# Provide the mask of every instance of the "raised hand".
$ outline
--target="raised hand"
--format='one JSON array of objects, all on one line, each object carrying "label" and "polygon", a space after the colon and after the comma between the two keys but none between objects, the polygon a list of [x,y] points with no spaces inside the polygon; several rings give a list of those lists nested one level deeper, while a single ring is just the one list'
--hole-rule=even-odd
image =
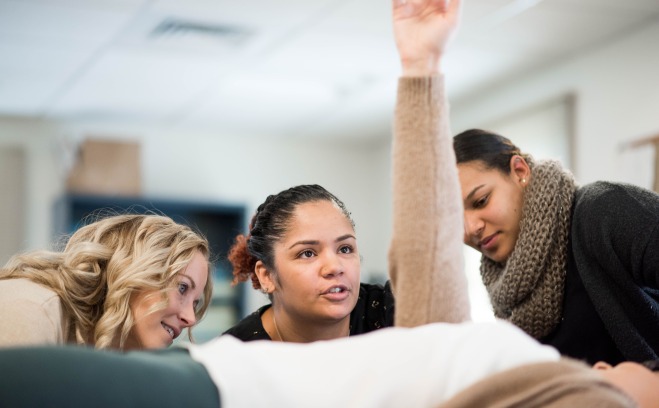
[{"label": "raised hand", "polygon": [[456,28],[459,20],[459,13],[461,0],[393,0],[393,24],[395,39],[400,57],[403,70],[403,76],[425,76],[439,74],[441,58],[453,32]]}]

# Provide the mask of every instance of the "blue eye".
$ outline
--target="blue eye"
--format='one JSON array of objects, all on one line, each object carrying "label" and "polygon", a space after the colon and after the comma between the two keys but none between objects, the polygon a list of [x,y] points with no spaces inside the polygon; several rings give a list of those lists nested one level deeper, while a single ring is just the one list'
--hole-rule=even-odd
[{"label": "blue eye", "polygon": [[178,284],[178,290],[181,295],[185,294],[188,290],[189,289],[189,285],[186,283],[182,282]]}]

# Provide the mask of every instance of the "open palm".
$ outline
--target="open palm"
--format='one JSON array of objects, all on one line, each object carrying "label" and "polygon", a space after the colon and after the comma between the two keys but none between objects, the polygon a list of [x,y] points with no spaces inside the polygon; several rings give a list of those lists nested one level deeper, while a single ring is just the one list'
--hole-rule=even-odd
[{"label": "open palm", "polygon": [[[393,0],[393,26],[397,46],[404,69],[418,69],[422,70],[438,68],[439,61],[459,20],[460,0]],[[423,75],[429,72],[418,72]]]}]

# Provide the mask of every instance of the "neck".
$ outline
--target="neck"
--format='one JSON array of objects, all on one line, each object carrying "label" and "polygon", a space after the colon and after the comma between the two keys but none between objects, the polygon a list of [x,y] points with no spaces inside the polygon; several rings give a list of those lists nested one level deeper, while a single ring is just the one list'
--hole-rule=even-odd
[{"label": "neck", "polygon": [[295,321],[284,313],[271,306],[262,316],[262,323],[272,340],[290,342],[305,343],[322,340],[330,340],[349,336],[349,329],[350,315],[336,322],[328,322],[326,321],[318,323]]}]

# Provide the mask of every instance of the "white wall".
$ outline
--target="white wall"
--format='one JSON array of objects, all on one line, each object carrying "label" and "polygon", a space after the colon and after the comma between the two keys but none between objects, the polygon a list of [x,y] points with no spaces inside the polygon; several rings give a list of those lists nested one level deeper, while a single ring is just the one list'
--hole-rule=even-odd
[{"label": "white wall", "polygon": [[493,121],[529,107],[572,93],[576,97],[574,171],[579,181],[584,183],[603,179],[630,182],[651,189],[653,176],[652,153],[651,148],[622,152],[620,148],[621,143],[659,133],[659,20],[621,38],[613,40],[586,53],[504,84],[467,100],[454,102],[452,110],[453,130],[459,131]]},{"label": "white wall", "polygon": [[37,120],[30,120],[3,118],[0,122],[0,146],[12,146],[24,149],[25,158],[24,181],[26,185],[26,207],[23,212],[25,218],[23,223],[26,227],[22,249],[49,248],[52,241],[52,203],[59,195],[63,185],[62,178],[63,173],[56,158],[56,150],[51,137],[57,134],[57,127]]}]

